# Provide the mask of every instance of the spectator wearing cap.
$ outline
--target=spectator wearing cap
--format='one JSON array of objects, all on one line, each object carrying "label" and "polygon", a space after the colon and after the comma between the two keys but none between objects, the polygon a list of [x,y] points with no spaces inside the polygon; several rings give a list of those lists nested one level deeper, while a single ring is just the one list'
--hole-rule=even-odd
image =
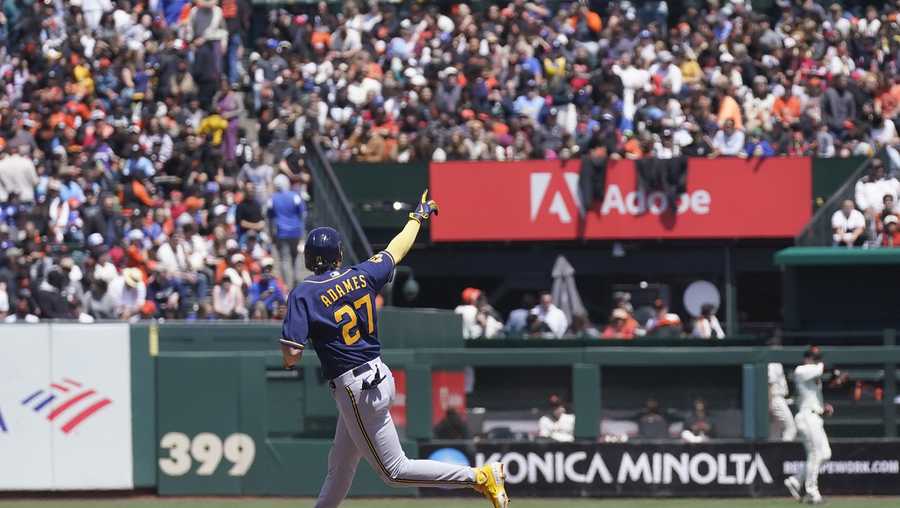
[{"label": "spectator wearing cap", "polygon": [[461,296],[461,302],[453,311],[462,317],[462,334],[464,339],[471,339],[481,337],[483,331],[477,320],[478,309],[476,305],[478,299],[482,292],[478,289],[469,287],[463,290]]},{"label": "spectator wearing cap", "polygon": [[125,268],[120,276],[115,277],[109,284],[108,291],[110,291],[116,314],[120,319],[128,321],[138,319],[146,301],[147,290],[142,271],[137,268]]},{"label": "spectator wearing cap", "polygon": [[610,317],[610,321],[604,329],[602,335],[602,339],[634,339],[637,326],[636,322],[624,308],[614,308]]},{"label": "spectator wearing cap", "polygon": [[574,442],[574,435],[575,415],[566,412],[566,407],[558,395],[551,395],[549,403],[549,413],[541,416],[538,422],[538,435],[541,439],[550,440],[558,442]]},{"label": "spectator wearing cap", "polygon": [[285,175],[278,175],[274,182],[276,191],[268,203],[267,212],[281,265],[282,276],[287,284],[292,286],[299,281],[299,268],[296,268],[298,256],[303,247],[301,243],[305,233],[306,205],[300,196],[289,188],[289,181]]},{"label": "spectator wearing cap", "polygon": [[277,305],[284,301],[285,297],[280,281],[275,277],[274,270],[274,260],[269,257],[262,259],[261,265],[262,267],[262,272],[255,282],[250,287],[248,293],[250,304],[250,308],[255,310],[260,304],[265,310],[267,316],[273,314]]},{"label": "spectator wearing cap", "polygon": [[833,245],[850,247],[855,246],[861,246],[864,242],[864,238],[863,234],[866,226],[866,220],[864,216],[855,206],[852,200],[845,200],[842,204],[841,208],[834,213],[831,220],[833,235]]},{"label": "spectator wearing cap", "polygon": [[898,217],[892,214],[886,216],[883,220],[883,227],[877,242],[881,247],[900,247],[900,230],[898,230]]},{"label": "spectator wearing cap", "polygon": [[224,277],[231,277],[244,293],[251,286],[253,279],[251,275],[250,264],[249,260],[241,252],[237,252],[230,257],[230,265],[224,272]]}]

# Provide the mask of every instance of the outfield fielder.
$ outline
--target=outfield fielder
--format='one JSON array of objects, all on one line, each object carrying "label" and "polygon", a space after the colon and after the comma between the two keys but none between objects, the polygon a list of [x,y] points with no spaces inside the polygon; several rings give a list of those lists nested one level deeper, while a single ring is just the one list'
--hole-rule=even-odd
[{"label": "outfield fielder", "polygon": [[339,411],[334,441],[329,456],[327,475],[314,508],[333,508],[339,506],[348,493],[360,458],[365,458],[386,484],[398,487],[472,488],[486,497],[495,508],[506,508],[509,500],[504,487],[504,469],[502,464],[494,463],[475,468],[427,460],[410,460],[405,456],[389,411],[395,396],[395,383],[392,373],[380,358],[380,344],[377,338],[375,299],[379,291],[391,278],[395,264],[403,259],[414,243],[422,222],[438,212],[437,203],[428,199],[426,190],[403,230],[381,251],[365,262],[346,268],[342,267],[342,245],[340,233],[330,227],[319,227],[309,233],[305,249],[305,266],[314,273],[290,292],[280,341],[285,368],[293,368],[300,358],[305,347],[311,343],[318,356]]},{"label": "outfield fielder", "polygon": [[788,396],[788,385],[785,376],[783,367],[781,363],[773,362],[768,364],[768,378],[770,401],[770,412],[774,419],[779,422],[781,430],[781,441],[793,441],[796,435],[796,428],[794,418],[789,407],[786,397]]},{"label": "outfield fielder", "polygon": [[[833,406],[823,403],[822,384],[822,377],[825,370],[820,350],[816,347],[812,347],[804,353],[803,364],[797,366],[794,372],[798,410],[795,419],[797,429],[801,437],[806,453],[806,464],[798,474],[787,478],[784,483],[794,498],[808,504],[820,504],[824,502],[818,488],[819,468],[831,458],[831,451],[825,431],[822,416],[830,416],[833,412]],[[806,495],[801,498],[801,484],[805,489]]]}]

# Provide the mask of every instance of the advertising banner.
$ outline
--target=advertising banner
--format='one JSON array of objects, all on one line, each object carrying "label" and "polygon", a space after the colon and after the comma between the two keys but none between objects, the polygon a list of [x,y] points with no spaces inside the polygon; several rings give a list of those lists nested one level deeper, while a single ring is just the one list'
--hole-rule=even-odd
[{"label": "advertising banner", "polygon": [[0,385],[0,490],[34,490],[129,489],[133,488],[129,330],[127,324],[61,325],[4,325],[0,346],[0,371],[8,375]]},{"label": "advertising banner", "polygon": [[430,190],[441,206],[440,218],[432,223],[432,240],[437,242],[535,240],[616,239],[786,238],[795,236],[811,217],[812,182],[810,158],[745,159],[729,158],[688,160],[686,189],[671,202],[664,192],[639,190],[634,160],[613,161],[608,164],[602,194],[591,203],[583,203],[579,190],[580,161],[464,162],[431,163],[430,168]]},{"label": "advertising banner", "polygon": [[[497,461],[505,463],[509,490],[519,496],[694,496],[788,496],[782,480],[798,471],[802,464],[804,453],[800,443],[776,443],[720,442],[700,444],[666,443],[643,444],[621,443],[523,443],[490,444],[486,443],[453,445],[432,443],[420,447],[420,457],[474,466]],[[819,486],[824,495],[869,495],[900,494],[900,441],[857,441],[832,443],[833,459],[821,468]],[[447,495],[446,491],[426,489],[422,492],[431,495]]]},{"label": "advertising banner", "polygon": [[[432,423],[436,424],[442,421],[445,417],[448,409],[453,409],[460,415],[465,415],[466,411],[465,376],[462,371],[433,371],[432,376]],[[395,379],[396,395],[391,408],[391,416],[397,426],[405,428],[407,419],[407,404],[406,399],[407,391],[405,370],[401,369],[392,370]]]}]

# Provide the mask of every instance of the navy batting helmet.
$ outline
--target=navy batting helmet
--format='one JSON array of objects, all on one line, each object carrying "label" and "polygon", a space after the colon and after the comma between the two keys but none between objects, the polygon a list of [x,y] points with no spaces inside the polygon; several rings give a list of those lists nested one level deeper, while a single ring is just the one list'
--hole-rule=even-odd
[{"label": "navy batting helmet", "polygon": [[330,227],[319,227],[312,230],[308,235],[305,248],[305,264],[307,269],[317,274],[340,267],[342,260],[342,237],[338,231]]}]

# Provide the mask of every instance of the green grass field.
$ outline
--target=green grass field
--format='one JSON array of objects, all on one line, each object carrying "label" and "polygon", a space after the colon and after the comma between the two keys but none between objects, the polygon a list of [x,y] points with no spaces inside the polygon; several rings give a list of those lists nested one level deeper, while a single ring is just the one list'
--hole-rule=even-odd
[{"label": "green grass field", "polygon": [[[95,499],[71,500],[0,500],[0,507],[7,508],[239,508],[313,508],[313,499],[278,499],[238,498],[220,499],[198,498],[165,499],[164,498],[138,498],[101,500]],[[792,508],[802,506],[790,499],[778,498],[748,499],[547,499],[522,498],[512,500],[511,508],[585,508],[589,507],[608,508]],[[463,500],[449,499],[364,499],[350,500],[342,504],[342,508],[483,508],[490,506],[482,499]],[[855,497],[829,498],[827,508],[883,508],[900,506],[900,498],[888,497],[869,498]]]}]

